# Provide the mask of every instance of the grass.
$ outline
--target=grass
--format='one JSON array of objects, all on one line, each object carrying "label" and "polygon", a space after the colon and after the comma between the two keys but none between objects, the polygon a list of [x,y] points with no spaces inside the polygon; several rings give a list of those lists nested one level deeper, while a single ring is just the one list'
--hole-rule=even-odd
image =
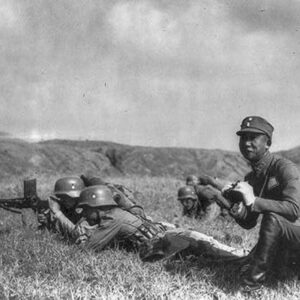
[{"label": "grass", "polygon": [[[183,259],[180,255],[175,259],[150,263],[142,263],[135,252],[127,252],[116,247],[105,250],[97,254],[82,252],[74,245],[69,244],[56,235],[45,232],[36,231],[36,218],[30,209],[24,213],[28,226],[23,228],[21,216],[0,210],[0,219],[2,223],[0,227],[0,299],[215,299],[300,299],[300,283],[294,278],[289,279],[282,282],[276,281],[270,281],[260,294],[244,295],[239,292],[239,277],[237,269],[234,265],[217,264],[211,265],[202,260],[192,257]],[[181,209],[176,199],[176,191],[184,183],[170,178],[164,178],[132,177],[133,178],[109,178],[110,181],[124,184],[134,190],[139,191],[145,196],[140,200],[147,213],[156,221],[162,220],[177,224],[183,227],[195,229],[213,236],[219,240],[232,246],[250,248],[256,243],[258,228],[247,232],[231,221],[219,218],[214,222],[202,222],[181,218]],[[57,177],[44,176],[38,180],[40,196],[45,197],[50,193]],[[21,182],[16,186],[8,182],[1,182],[1,196],[12,196],[21,192]]]}]

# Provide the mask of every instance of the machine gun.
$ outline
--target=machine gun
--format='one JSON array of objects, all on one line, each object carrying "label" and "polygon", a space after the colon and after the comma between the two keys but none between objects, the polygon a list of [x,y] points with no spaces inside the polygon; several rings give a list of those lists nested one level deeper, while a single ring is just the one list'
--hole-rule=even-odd
[{"label": "machine gun", "polygon": [[34,212],[38,212],[44,209],[50,208],[48,206],[48,201],[42,200],[38,197],[37,192],[37,190],[36,185],[37,187],[36,179],[27,179],[29,180],[24,180],[24,196],[19,198],[0,199],[0,208],[10,211],[14,213],[21,214],[21,210],[27,208],[31,208]]}]

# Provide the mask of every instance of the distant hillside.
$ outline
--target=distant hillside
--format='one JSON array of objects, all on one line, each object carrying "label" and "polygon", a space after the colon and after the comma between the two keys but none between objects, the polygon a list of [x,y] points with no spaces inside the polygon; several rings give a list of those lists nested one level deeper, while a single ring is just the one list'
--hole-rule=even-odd
[{"label": "distant hillside", "polygon": [[247,165],[240,155],[236,153],[227,151],[215,150],[175,148],[157,148],[151,147],[131,146],[108,142],[90,141],[84,141],[54,140],[40,143],[40,145],[51,145],[51,147],[68,147],[68,149],[82,149],[83,152],[87,151],[91,153],[96,153],[110,162],[110,168],[107,172],[115,171],[124,175],[131,174],[155,176],[161,176],[184,177],[188,174],[204,172],[213,175],[221,177],[228,177],[232,179],[240,178],[248,169]]},{"label": "distant hillside", "polygon": [[[61,175],[89,173],[105,176],[122,175],[131,175],[168,176],[172,177],[183,178],[188,174],[194,174],[205,173],[220,177],[225,177],[233,180],[238,178],[242,178],[249,168],[246,163],[242,158],[240,154],[234,152],[218,150],[193,149],[177,148],[159,148],[124,145],[110,142],[96,141],[86,141],[54,140],[35,143],[28,143],[22,140],[6,139],[0,140],[0,166],[1,170],[0,179],[7,178],[14,176],[22,177],[27,176],[38,176],[38,174],[57,174]],[[291,159],[300,166],[300,147],[287,151],[280,152],[280,154]]]},{"label": "distant hillside", "polygon": [[278,154],[285,157],[289,159],[298,165],[299,169],[300,167],[300,146],[298,147],[297,147],[287,151],[282,151],[278,152]]},{"label": "distant hillside", "polygon": [[0,131],[0,139],[4,138],[8,138],[12,137],[10,133],[2,131]]}]

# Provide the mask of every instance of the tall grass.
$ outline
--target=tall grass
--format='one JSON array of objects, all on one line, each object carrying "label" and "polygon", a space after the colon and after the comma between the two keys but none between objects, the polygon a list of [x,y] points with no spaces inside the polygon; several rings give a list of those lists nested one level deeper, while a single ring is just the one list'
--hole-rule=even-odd
[{"label": "tall grass", "polygon": [[[75,246],[64,241],[57,235],[46,232],[36,231],[36,216],[29,210],[24,213],[28,226],[23,228],[21,216],[0,210],[0,219],[2,223],[0,227],[0,299],[258,299],[300,299],[300,286],[298,281],[293,277],[282,282],[278,281],[269,281],[260,294],[246,295],[239,293],[239,277],[237,267],[229,264],[209,264],[201,258],[190,257],[184,258],[179,256],[174,259],[152,263],[142,263],[135,252],[127,252],[116,247],[107,249],[99,253],[83,252]],[[213,222],[203,222],[195,221],[181,217],[181,208],[176,199],[176,191],[184,183],[170,178],[163,178],[133,177],[131,178],[108,178],[108,181],[124,184],[134,190],[140,191],[144,196],[140,201],[147,213],[156,221],[166,221],[177,224],[186,228],[192,228],[213,236],[219,240],[232,246],[250,248],[255,244],[257,237],[257,229],[249,231],[243,230],[233,222],[220,217]],[[46,197],[50,193],[57,177],[39,177],[39,192],[42,197]],[[1,196],[11,196],[17,193],[21,194],[21,182],[15,185],[8,181],[1,184]]]}]

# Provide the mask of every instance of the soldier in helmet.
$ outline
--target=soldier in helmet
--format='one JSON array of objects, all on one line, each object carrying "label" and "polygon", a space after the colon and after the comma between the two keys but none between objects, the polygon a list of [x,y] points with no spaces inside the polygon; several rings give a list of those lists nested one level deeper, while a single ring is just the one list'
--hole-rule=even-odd
[{"label": "soldier in helmet", "polygon": [[38,215],[38,219],[39,223],[43,225],[50,230],[62,233],[65,237],[72,234],[69,229],[72,224],[76,224],[79,220],[80,216],[76,213],[75,208],[77,204],[81,190],[85,187],[83,181],[78,177],[70,177],[61,178],[55,182],[54,191],[53,195],[48,198],[49,209],[42,212]]},{"label": "soldier in helmet", "polygon": [[82,218],[78,224],[72,228],[74,232],[78,231],[78,236],[77,243],[86,249],[97,251],[101,250],[113,241],[130,243],[131,247],[139,252],[141,259],[145,261],[151,261],[162,258],[168,257],[180,251],[187,249],[199,255],[220,255],[227,258],[239,257],[245,254],[245,252],[223,245],[212,238],[198,232],[194,231],[179,229],[167,230],[162,224],[154,222],[143,217],[122,209],[115,203],[112,193],[108,187],[103,185],[97,185],[86,188],[82,190],[78,204],[78,209],[82,209],[81,214]]},{"label": "soldier in helmet", "polygon": [[201,174],[199,177],[192,175],[187,176],[186,181],[186,186],[193,186],[195,190],[197,196],[197,200],[198,204],[196,202],[193,208],[184,207],[183,214],[184,215],[191,217],[208,220],[212,220],[220,215],[224,217],[228,217],[228,212],[225,208],[220,208],[217,203],[224,202],[224,198],[219,190],[221,190],[220,186],[223,187],[227,184],[229,184],[229,182],[222,179],[218,179],[204,174]]},{"label": "soldier in helmet", "polygon": [[212,220],[216,218],[221,213],[220,209],[216,203],[216,198],[222,197],[221,193],[217,189],[210,185],[203,185],[201,178],[194,175],[189,175],[186,179],[187,186],[183,187],[178,190],[178,199],[183,206],[183,215],[186,216],[201,219],[208,220]]},{"label": "soldier in helmet", "polygon": [[[77,203],[80,192],[83,188],[90,186],[99,185],[99,184],[104,185],[110,190],[113,196],[114,203],[122,209],[130,211],[131,213],[139,215],[146,218],[143,207],[135,204],[134,199],[133,192],[121,185],[107,183],[99,177],[89,177],[82,175],[79,177],[67,177],[60,179],[56,182],[54,195],[50,196],[48,200],[50,209],[45,212],[38,214],[38,221],[46,227],[55,231],[59,231],[69,238],[73,238],[77,235],[74,231],[75,225],[78,221],[80,217],[75,211],[75,207]],[[164,222],[164,225],[168,227],[173,227],[174,225]],[[76,190],[70,190],[74,188]]]},{"label": "soldier in helmet", "polygon": [[186,185],[195,186],[200,184],[200,181],[198,177],[194,175],[188,175],[186,179]]},{"label": "soldier in helmet", "polygon": [[130,211],[134,213],[142,216],[145,217],[144,208],[137,204],[137,196],[141,197],[141,194],[132,192],[131,190],[124,186],[119,184],[114,184],[105,182],[102,178],[98,177],[89,176],[81,175],[80,177],[83,181],[86,187],[97,185],[106,185],[111,191],[113,195],[114,200],[118,205],[118,206]]},{"label": "soldier in helmet", "polygon": [[178,196],[177,198],[183,206],[183,216],[185,216],[197,218],[201,218],[202,214],[202,209],[201,204],[198,200],[198,198],[196,194],[194,186],[183,186],[185,187],[181,187],[178,191]]}]

